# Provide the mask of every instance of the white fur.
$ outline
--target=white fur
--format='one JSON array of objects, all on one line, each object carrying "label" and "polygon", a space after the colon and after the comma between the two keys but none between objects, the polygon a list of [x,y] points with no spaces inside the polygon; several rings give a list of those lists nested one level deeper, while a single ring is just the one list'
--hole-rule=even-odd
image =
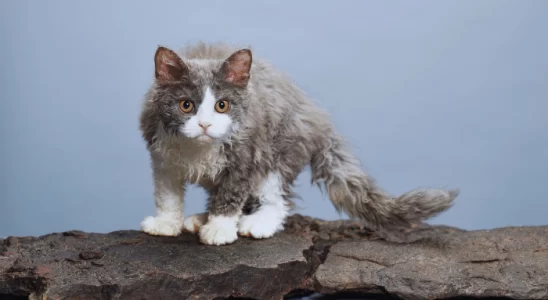
[{"label": "white fur", "polygon": [[141,223],[141,227],[143,231],[147,233],[152,235],[169,236],[176,236],[181,233],[182,225],[182,218],[169,214],[162,214],[154,217],[150,216],[146,217]]},{"label": "white fur", "polygon": [[[216,139],[223,139],[233,128],[233,122],[228,113],[218,113],[215,109],[215,105],[218,99],[214,95],[211,89],[208,86],[205,90],[203,101],[199,106],[196,115],[192,116],[180,129],[182,133],[188,137],[193,138],[203,142],[210,142]],[[202,128],[200,125],[207,127],[206,129]]]},{"label": "white fur", "polygon": [[268,238],[273,236],[278,231],[283,229],[283,224],[288,214],[289,209],[283,197],[284,193],[282,186],[282,180],[279,173],[270,173],[260,186],[259,193],[259,198],[261,205],[259,209],[255,212],[253,214],[241,217],[238,230],[241,236],[251,236],[254,238]]},{"label": "white fur", "polygon": [[208,222],[200,228],[199,234],[201,242],[205,244],[212,245],[220,245],[229,244],[237,240],[237,223],[240,215],[230,216],[216,216],[208,215]]},{"label": "white fur", "polygon": [[176,137],[166,134],[165,131],[159,130],[157,134],[159,138],[152,149],[153,155],[159,157],[158,161],[173,173],[173,176],[187,180],[191,183],[196,184],[203,178],[208,178],[213,179],[224,168],[225,162],[223,156],[219,155],[220,149],[219,145],[212,143],[196,143],[187,137]]},{"label": "white fur", "polygon": [[175,236],[179,235],[182,230],[183,221],[182,216],[183,206],[184,188],[178,184],[169,179],[170,174],[156,168],[154,173],[155,185],[155,190],[154,194],[156,206],[156,217],[148,216],[141,223],[141,227],[143,231],[152,235]]},{"label": "white fur", "polygon": [[186,217],[183,222],[183,229],[189,232],[193,233],[197,233],[202,226],[207,222],[207,213],[200,213],[202,214],[197,214]]}]

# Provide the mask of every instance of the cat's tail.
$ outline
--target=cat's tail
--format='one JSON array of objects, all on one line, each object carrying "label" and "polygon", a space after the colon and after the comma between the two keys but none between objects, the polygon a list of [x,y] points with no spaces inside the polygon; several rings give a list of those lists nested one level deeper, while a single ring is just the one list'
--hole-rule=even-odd
[{"label": "cat's tail", "polygon": [[312,182],[319,185],[323,183],[331,200],[338,211],[344,211],[350,218],[357,218],[365,222],[367,226],[379,236],[387,240],[398,242],[410,242],[421,238],[421,234],[414,228],[425,228],[423,221],[436,215],[450,208],[459,191],[435,189],[414,190],[397,197],[391,197],[378,187],[375,182],[361,167],[359,160],[350,152],[341,139],[331,138],[322,149],[314,155],[311,161],[312,177]]}]

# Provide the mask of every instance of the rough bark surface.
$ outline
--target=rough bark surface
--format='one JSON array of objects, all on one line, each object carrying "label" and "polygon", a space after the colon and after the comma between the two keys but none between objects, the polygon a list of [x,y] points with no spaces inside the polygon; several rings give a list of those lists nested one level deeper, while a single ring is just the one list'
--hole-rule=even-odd
[{"label": "rough bark surface", "polygon": [[[106,234],[88,233],[73,231],[36,237],[10,237],[0,241],[0,299],[261,299],[283,299],[315,291],[327,295],[352,292],[352,299],[367,299],[376,293],[386,299],[452,299],[458,297],[503,297],[515,299],[548,299],[548,226],[532,227],[512,227],[480,231],[466,231],[440,226],[424,229],[422,240],[409,244],[394,244],[377,239],[356,222],[344,221],[328,222],[297,215],[289,218],[285,231],[270,239],[256,240],[241,238],[234,244],[226,246],[206,246],[199,243],[196,236],[185,233],[178,237],[153,237],[137,231],[119,231]],[[330,299],[351,299],[342,296]]]}]

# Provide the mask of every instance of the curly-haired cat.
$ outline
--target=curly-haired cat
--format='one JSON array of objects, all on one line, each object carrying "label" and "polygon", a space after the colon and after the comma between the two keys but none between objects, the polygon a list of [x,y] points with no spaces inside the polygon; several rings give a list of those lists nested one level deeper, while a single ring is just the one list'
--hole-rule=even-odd
[{"label": "curly-haired cat", "polygon": [[[152,86],[146,96],[140,119],[140,127],[150,153],[155,187],[156,216],[147,217],[141,224],[143,231],[153,235],[176,236],[184,229],[198,234],[202,243],[214,245],[228,244],[237,240],[238,235],[256,238],[269,238],[281,229],[292,205],[292,184],[304,167],[310,164],[313,183],[323,184],[334,206],[350,216],[365,221],[368,227],[382,237],[395,241],[407,241],[407,231],[428,218],[449,208],[457,194],[457,190],[415,190],[398,197],[391,197],[381,190],[362,169],[359,161],[336,132],[327,114],[310,99],[284,74],[266,62],[253,58],[250,49],[236,49],[226,45],[197,43],[188,47],[178,54],[164,47],[158,47],[154,57],[155,75]],[[190,183],[201,185],[208,193],[207,213],[190,216],[183,220],[183,205],[185,186]]]}]

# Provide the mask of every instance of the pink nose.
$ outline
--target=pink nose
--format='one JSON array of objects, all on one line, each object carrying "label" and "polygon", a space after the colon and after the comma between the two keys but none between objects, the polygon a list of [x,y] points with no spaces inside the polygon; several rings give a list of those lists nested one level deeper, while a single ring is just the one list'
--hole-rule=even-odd
[{"label": "pink nose", "polygon": [[204,131],[208,129],[207,128],[211,126],[211,124],[205,123],[206,124],[202,123],[197,124],[202,128],[203,128]]}]

